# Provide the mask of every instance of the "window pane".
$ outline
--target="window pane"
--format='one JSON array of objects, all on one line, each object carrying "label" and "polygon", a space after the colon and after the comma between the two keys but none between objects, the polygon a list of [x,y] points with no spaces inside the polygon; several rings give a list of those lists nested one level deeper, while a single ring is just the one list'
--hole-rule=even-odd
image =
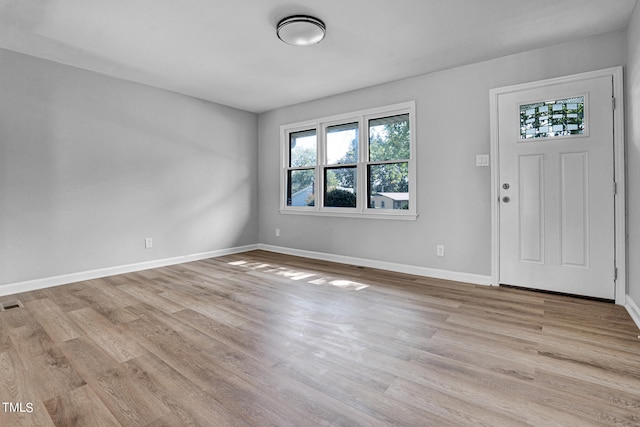
[{"label": "window pane", "polygon": [[327,127],[326,133],[327,155],[327,164],[338,164],[357,163],[358,159],[358,122],[354,123],[344,124]]},{"label": "window pane", "polygon": [[325,170],[324,207],[356,207],[356,181],[357,171],[356,167],[347,167],[343,168],[326,168]]},{"label": "window pane", "polygon": [[584,134],[584,96],[579,97],[523,105],[520,106],[520,132],[521,140],[527,140],[537,138],[544,138],[558,136],[575,135]]},{"label": "window pane", "polygon": [[304,170],[288,170],[287,189],[287,206],[314,206],[315,196],[315,169],[306,169]]},{"label": "window pane", "polygon": [[401,163],[392,163],[373,165],[369,165],[367,173],[368,177],[368,204],[369,208],[382,209],[409,209],[409,184],[408,163],[405,162]]},{"label": "window pane", "polygon": [[410,141],[409,114],[393,116],[369,120],[369,161],[377,161],[402,160],[410,158]]},{"label": "window pane", "polygon": [[289,167],[298,167],[315,166],[317,159],[317,142],[316,129],[290,133],[289,160]]}]

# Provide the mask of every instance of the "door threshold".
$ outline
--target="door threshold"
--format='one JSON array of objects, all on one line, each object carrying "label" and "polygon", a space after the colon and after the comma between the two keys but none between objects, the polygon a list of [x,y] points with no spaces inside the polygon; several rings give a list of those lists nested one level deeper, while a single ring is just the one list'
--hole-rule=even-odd
[{"label": "door threshold", "polygon": [[576,294],[566,293],[554,291],[525,287],[513,285],[504,284],[500,284],[499,286],[505,288],[528,291],[547,294],[574,298],[586,300],[596,301],[615,304],[615,300],[613,299],[602,298]]}]

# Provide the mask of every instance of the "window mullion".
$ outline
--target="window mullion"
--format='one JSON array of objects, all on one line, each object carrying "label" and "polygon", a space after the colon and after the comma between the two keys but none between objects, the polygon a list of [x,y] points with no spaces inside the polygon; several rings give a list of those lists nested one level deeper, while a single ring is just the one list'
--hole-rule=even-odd
[{"label": "window mullion", "polygon": [[365,212],[366,208],[367,198],[366,169],[366,165],[368,145],[367,141],[368,139],[368,131],[367,133],[365,118],[361,115],[358,122],[359,123],[358,138],[359,138],[358,145],[358,156],[357,179],[357,184],[356,189],[358,197],[358,212]]},{"label": "window mullion", "polygon": [[412,159],[399,159],[395,160],[391,160],[379,161],[368,162],[369,165],[382,165],[389,164],[406,163],[410,163]]},{"label": "window mullion", "polygon": [[316,167],[316,182],[317,184],[315,196],[316,197],[315,204],[315,209],[319,211],[323,209],[324,199],[324,169],[326,165],[326,125],[322,123],[318,123],[317,127],[318,141],[317,149],[318,153],[317,157],[318,161]]}]

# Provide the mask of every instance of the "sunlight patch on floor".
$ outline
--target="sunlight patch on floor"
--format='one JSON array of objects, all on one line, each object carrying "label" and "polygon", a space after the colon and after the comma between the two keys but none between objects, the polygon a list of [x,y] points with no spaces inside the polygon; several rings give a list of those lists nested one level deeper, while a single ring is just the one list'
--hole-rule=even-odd
[{"label": "sunlight patch on floor", "polygon": [[253,263],[251,262],[242,260],[227,263],[230,265],[244,267],[250,269],[258,269],[271,268],[267,270],[263,270],[264,273],[268,273],[285,277],[289,279],[297,281],[304,280],[311,284],[318,285],[326,285],[347,290],[360,290],[369,287],[369,285],[345,279],[339,279],[327,277],[321,277],[311,280],[306,280],[317,276],[318,274],[299,270],[294,270],[284,267],[272,268],[275,266],[268,264]]},{"label": "sunlight patch on floor", "polygon": [[369,285],[364,284],[356,282],[349,280],[335,279],[323,278],[318,279],[307,282],[316,285],[329,285],[344,289],[360,290],[369,287]]},{"label": "sunlight patch on floor", "polygon": [[286,277],[293,280],[301,280],[316,276],[314,275],[316,274],[302,271],[299,271],[284,269],[285,268],[281,269],[275,274],[280,275]]}]

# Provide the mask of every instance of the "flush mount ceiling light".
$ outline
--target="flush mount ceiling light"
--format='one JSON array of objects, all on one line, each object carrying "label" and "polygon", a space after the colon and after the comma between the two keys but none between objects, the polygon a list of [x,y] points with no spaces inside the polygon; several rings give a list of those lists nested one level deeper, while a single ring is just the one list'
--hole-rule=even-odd
[{"label": "flush mount ceiling light", "polygon": [[316,18],[305,15],[294,15],[282,19],[277,26],[277,36],[284,42],[292,45],[301,46],[306,46],[318,43],[325,37],[326,28],[324,22]]}]

